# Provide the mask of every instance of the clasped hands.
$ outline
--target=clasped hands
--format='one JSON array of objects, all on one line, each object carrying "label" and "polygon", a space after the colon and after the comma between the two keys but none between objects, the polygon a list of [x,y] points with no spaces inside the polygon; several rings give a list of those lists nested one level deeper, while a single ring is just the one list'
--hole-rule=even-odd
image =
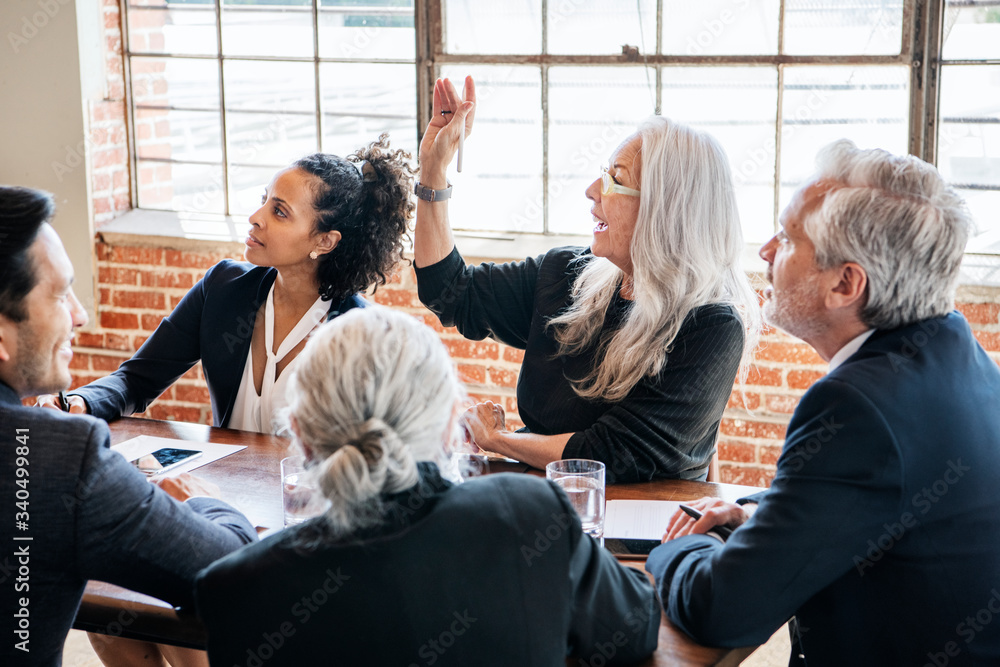
[{"label": "clasped hands", "polygon": [[490,448],[490,443],[494,441],[496,434],[506,431],[504,407],[489,401],[482,403],[478,403],[467,409],[462,416],[460,421],[465,430],[469,443],[478,446],[481,450],[496,451]]}]

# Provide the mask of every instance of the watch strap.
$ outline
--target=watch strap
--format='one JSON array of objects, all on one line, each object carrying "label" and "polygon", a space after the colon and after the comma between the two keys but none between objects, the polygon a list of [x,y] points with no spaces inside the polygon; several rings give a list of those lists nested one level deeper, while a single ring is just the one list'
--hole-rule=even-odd
[{"label": "watch strap", "polygon": [[418,182],[414,186],[414,193],[419,199],[430,202],[440,201],[445,200],[451,197],[453,189],[452,185],[449,180],[445,189],[439,190],[435,190],[425,186]]}]

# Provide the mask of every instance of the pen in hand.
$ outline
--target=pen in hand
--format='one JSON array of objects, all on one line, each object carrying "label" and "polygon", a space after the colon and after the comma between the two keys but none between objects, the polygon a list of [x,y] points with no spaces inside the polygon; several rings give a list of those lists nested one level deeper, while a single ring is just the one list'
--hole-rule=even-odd
[{"label": "pen in hand", "polygon": [[[719,525],[712,528],[711,530],[719,535],[723,540],[727,540],[732,535],[732,529],[728,527]],[[700,519],[703,515],[701,512],[694,508],[684,504],[680,504],[679,507],[687,514],[695,519]]]},{"label": "pen in hand", "polygon": [[66,412],[70,412],[70,406],[67,399],[65,391],[59,391],[58,396],[60,410]]}]

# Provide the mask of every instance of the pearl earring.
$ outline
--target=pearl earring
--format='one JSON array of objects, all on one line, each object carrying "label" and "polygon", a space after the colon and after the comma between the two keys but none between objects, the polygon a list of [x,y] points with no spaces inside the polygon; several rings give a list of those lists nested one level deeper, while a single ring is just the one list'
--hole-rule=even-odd
[{"label": "pearl earring", "polygon": [[317,260],[319,255],[318,255],[317,251],[314,250],[309,253],[309,257],[313,260]]}]

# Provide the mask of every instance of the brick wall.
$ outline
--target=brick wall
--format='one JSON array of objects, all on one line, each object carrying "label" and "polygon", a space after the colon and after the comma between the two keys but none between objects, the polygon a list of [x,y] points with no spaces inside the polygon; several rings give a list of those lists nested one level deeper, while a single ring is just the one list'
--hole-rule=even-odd
[{"label": "brick wall", "polygon": [[[241,258],[241,245],[207,247],[199,252],[110,244],[97,241],[99,291],[98,318],[93,331],[78,334],[73,363],[74,387],[109,373],[141,345],[162,319],[209,267],[226,257]],[[803,392],[825,372],[826,365],[809,346],[778,331],[768,331],[762,339],[754,365],[742,394],[735,388],[720,429],[719,442],[722,481],[766,487],[773,475],[789,418]],[[514,391],[522,353],[491,340],[467,341],[452,328],[445,328],[418,302],[412,269],[407,268],[372,296],[373,301],[411,313],[436,329],[448,348],[471,398],[478,400],[491,400],[505,406],[511,426],[520,427]],[[212,418],[207,389],[199,365],[186,374],[144,413],[151,418],[211,423]],[[961,289],[959,308],[971,323],[978,339],[1000,365],[1000,289]]]}]

